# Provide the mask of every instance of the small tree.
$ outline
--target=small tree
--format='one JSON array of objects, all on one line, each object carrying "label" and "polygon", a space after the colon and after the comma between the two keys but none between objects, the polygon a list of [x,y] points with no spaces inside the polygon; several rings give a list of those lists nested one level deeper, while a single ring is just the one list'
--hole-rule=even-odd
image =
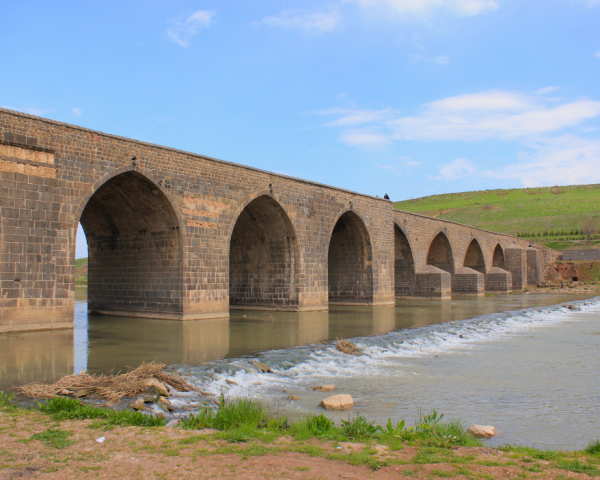
[{"label": "small tree", "polygon": [[592,236],[598,233],[598,219],[593,217],[587,219],[584,225],[582,232],[586,237],[586,243],[590,244]]}]

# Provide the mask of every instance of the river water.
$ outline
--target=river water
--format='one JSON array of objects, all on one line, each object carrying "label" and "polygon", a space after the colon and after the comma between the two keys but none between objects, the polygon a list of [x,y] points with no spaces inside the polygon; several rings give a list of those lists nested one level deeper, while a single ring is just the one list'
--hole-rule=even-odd
[{"label": "river water", "polygon": [[[328,312],[265,312],[233,310],[229,319],[182,322],[87,315],[85,289],[77,289],[74,330],[0,336],[0,391],[32,381],[51,381],[74,371],[87,370],[93,373],[123,370],[149,360],[165,363],[204,390],[233,397],[258,397],[282,414],[295,418],[308,412],[321,413],[318,404],[327,394],[310,391],[311,387],[335,383],[337,393],[350,393],[356,402],[354,412],[326,412],[338,421],[358,412],[379,423],[404,419],[410,424],[418,414],[434,408],[448,417],[461,419],[466,423],[490,424],[499,428],[498,436],[485,442],[491,445],[514,443],[542,448],[577,449],[600,437],[600,382],[596,381],[600,363],[600,297],[540,294],[526,294],[478,297],[454,297],[451,301],[402,300],[394,307],[358,307],[332,306]],[[336,338],[351,338],[365,354],[351,357],[335,350]],[[271,366],[273,374],[259,374],[250,362],[257,359]],[[194,395],[184,394],[174,399],[175,405],[197,404]],[[286,399],[290,393],[299,397],[298,402]],[[565,301],[575,306],[576,310],[564,307]]]}]

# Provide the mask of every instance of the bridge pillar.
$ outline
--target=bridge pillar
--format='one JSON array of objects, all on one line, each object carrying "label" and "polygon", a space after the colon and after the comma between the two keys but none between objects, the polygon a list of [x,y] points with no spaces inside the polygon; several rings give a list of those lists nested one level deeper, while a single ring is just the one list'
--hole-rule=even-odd
[{"label": "bridge pillar", "polygon": [[505,248],[505,263],[507,270],[512,274],[512,289],[518,292],[522,292],[527,284],[527,250],[514,247],[516,248]]},{"label": "bridge pillar", "polygon": [[512,291],[512,277],[511,273],[498,267],[492,267],[486,275],[485,278],[485,290],[490,292],[509,293]]},{"label": "bridge pillar", "polygon": [[536,285],[541,282],[542,266],[542,257],[539,251],[535,249],[531,248],[526,251],[527,253],[527,285]]},{"label": "bridge pillar", "polygon": [[431,265],[427,265],[419,269],[415,276],[416,280],[415,283],[414,296],[419,297],[436,298],[447,299],[451,298],[452,276],[450,273]]},{"label": "bridge pillar", "polygon": [[452,283],[452,292],[461,295],[473,295],[480,296],[484,295],[485,283],[485,278],[483,274],[469,267],[461,267],[456,270]]}]

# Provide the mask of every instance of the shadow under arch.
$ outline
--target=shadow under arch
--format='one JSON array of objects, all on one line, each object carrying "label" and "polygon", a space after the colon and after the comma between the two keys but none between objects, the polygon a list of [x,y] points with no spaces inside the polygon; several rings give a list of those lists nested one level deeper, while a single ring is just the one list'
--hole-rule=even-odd
[{"label": "shadow under arch", "polygon": [[401,227],[396,223],[394,223],[395,266],[395,297],[402,297],[413,296],[415,288],[415,269],[411,246],[409,240]]},{"label": "shadow under arch", "polygon": [[467,267],[477,271],[483,274],[486,274],[486,267],[483,252],[480,245],[479,241],[475,238],[473,238],[469,245],[465,254],[463,265],[465,267]]},{"label": "shadow under arch", "polygon": [[160,318],[181,318],[183,314],[183,245],[184,229],[168,195],[159,185],[136,167],[130,167],[107,175],[98,181],[82,201],[75,215],[75,221],[81,224],[88,244],[88,309],[91,314]]},{"label": "shadow under arch", "polygon": [[248,202],[237,217],[230,235],[229,244],[229,294],[230,308],[275,308],[279,310],[286,307],[296,309],[298,305],[298,297],[296,281],[298,258],[296,235],[291,220],[281,205],[267,193],[259,196]]},{"label": "shadow under arch", "polygon": [[497,267],[502,269],[506,269],[505,262],[505,258],[503,249],[500,244],[501,243],[498,243],[495,248],[493,254],[492,261],[492,265],[493,267]]},{"label": "shadow under arch", "polygon": [[454,275],[455,271],[453,255],[452,249],[448,238],[444,232],[440,231],[433,239],[430,244],[427,255],[427,265],[431,265],[441,269]]},{"label": "shadow under arch", "polygon": [[364,222],[356,212],[349,210],[342,213],[338,218],[331,233],[328,251],[328,282],[329,302],[339,304],[367,304],[373,302],[373,264],[372,247],[369,233]]}]

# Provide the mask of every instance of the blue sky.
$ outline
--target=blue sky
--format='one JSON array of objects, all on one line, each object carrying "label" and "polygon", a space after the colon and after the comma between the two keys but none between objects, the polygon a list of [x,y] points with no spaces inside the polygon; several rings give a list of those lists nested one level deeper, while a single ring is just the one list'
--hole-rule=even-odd
[{"label": "blue sky", "polygon": [[600,0],[305,0],[189,1],[53,2],[24,0],[4,3],[0,20],[0,37],[3,47],[0,106],[141,140],[152,142],[374,195],[389,193],[394,201],[438,193],[493,188],[600,182]]}]

